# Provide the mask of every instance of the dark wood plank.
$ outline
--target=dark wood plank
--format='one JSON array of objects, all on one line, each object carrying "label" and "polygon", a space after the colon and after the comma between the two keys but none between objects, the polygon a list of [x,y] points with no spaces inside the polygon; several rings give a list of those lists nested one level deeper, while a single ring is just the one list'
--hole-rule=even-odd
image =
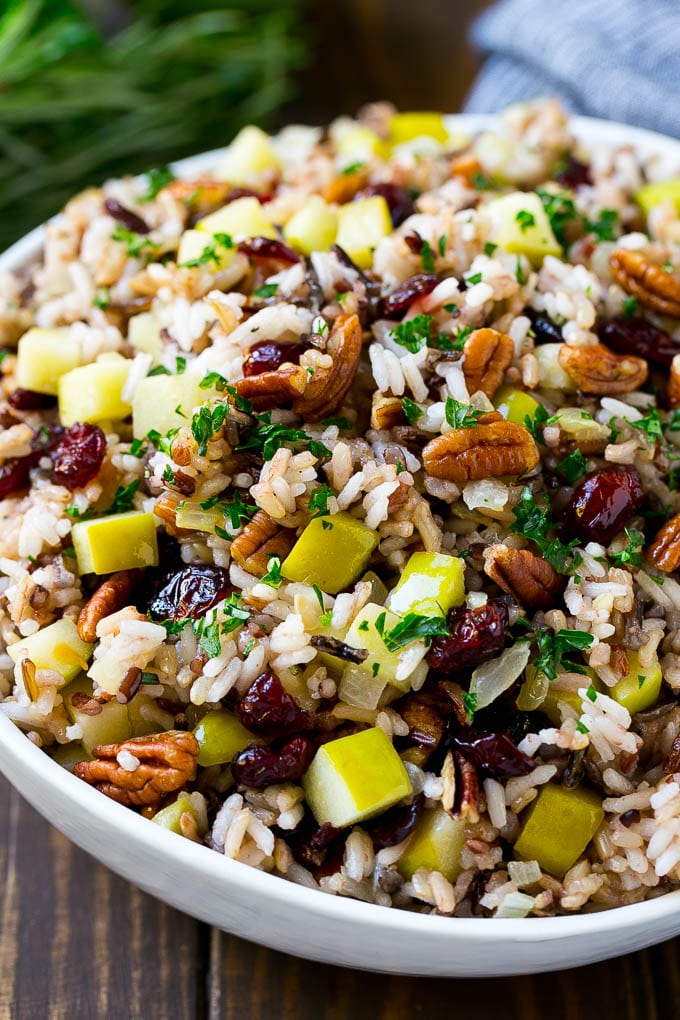
[{"label": "dark wood plank", "polygon": [[139,1020],[156,1017],[166,1020],[189,1020],[201,1015],[204,978],[198,965],[202,959],[200,925],[192,919],[156,901],[118,877],[62,837],[20,799],[0,777],[0,864],[4,878],[2,893],[2,937],[0,943],[0,1018],[18,1020]]}]

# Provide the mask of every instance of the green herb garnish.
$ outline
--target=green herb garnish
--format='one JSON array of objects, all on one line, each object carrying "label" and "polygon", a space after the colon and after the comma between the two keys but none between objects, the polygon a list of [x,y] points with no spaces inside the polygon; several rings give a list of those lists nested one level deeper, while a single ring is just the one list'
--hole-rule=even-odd
[{"label": "green herb garnish", "polygon": [[535,635],[539,654],[534,664],[537,670],[542,673],[550,680],[555,680],[563,666],[569,671],[585,674],[585,667],[569,659],[564,658],[565,654],[575,651],[581,651],[589,648],[594,640],[593,635],[583,631],[563,629],[555,633],[543,628],[536,631]]},{"label": "green herb garnish", "polygon": [[444,617],[428,617],[414,613],[407,613],[391,630],[385,630],[386,612],[381,612],[375,621],[375,627],[388,651],[395,652],[416,640],[423,637],[428,645],[432,637],[448,635],[449,631]]}]

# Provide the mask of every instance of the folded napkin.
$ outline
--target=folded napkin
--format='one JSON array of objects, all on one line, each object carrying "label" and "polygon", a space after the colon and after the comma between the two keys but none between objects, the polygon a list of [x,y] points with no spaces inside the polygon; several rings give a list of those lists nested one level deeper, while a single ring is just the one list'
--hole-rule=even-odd
[{"label": "folded napkin", "polygon": [[468,112],[493,112],[511,103],[544,95],[556,95],[574,112],[631,123],[680,137],[680,0],[501,0],[474,23],[471,41],[488,57],[463,107]]}]

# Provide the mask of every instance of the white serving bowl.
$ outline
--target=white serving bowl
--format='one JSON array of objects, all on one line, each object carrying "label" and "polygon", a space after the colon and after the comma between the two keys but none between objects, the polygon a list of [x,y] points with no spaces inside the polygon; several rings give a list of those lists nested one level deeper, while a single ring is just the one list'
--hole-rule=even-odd
[{"label": "white serving bowl", "polygon": [[[243,865],[153,824],[111,800],[67,772],[27,739],[4,715],[0,714],[0,770],[33,807],[79,846],[152,895],[212,925],[258,943],[313,960],[383,972],[444,977],[512,975],[573,967],[621,955],[680,934],[680,890],[642,903],[594,913],[550,918],[506,919],[450,918],[386,908],[308,889]],[[680,142],[648,131],[593,119],[575,118],[576,132],[588,146],[632,143],[644,155],[655,153],[680,165]],[[44,231],[39,227],[0,256],[0,271],[16,269],[39,256]],[[218,153],[212,152],[180,162],[178,172],[189,175],[213,165]],[[491,117],[461,116],[453,120],[457,131],[479,130],[493,122]]]}]

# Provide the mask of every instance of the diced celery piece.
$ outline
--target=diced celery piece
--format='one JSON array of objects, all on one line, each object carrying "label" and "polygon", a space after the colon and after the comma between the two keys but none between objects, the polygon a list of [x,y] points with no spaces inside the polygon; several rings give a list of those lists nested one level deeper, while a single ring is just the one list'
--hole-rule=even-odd
[{"label": "diced celery piece", "polygon": [[494,396],[494,406],[502,415],[505,419],[516,424],[524,425],[527,414],[532,421],[540,404],[536,399],[526,392],[510,386],[504,386],[499,389]]},{"label": "diced celery piece", "polygon": [[184,500],[177,506],[175,520],[177,527],[182,529],[202,531],[214,534],[216,526],[225,529],[225,513],[216,506],[206,510],[201,509],[200,501],[194,500]]},{"label": "diced celery piece", "polygon": [[419,868],[441,872],[449,881],[455,881],[461,870],[460,855],[465,842],[465,820],[453,820],[450,815],[440,807],[423,812],[415,827],[404,852],[397,862],[397,868],[406,879],[410,879]]},{"label": "diced celery piece", "polygon": [[258,236],[272,238],[278,238],[277,231],[257,198],[252,196],[246,196],[237,199],[199,220],[196,225],[197,230],[206,232],[210,234],[223,233],[228,235],[235,242]]},{"label": "diced celery piece", "polygon": [[658,205],[665,201],[673,204],[677,213],[680,214],[680,177],[669,181],[653,182],[644,185],[635,195],[635,199],[646,216]]},{"label": "diced celery piece", "polygon": [[224,710],[217,710],[206,713],[193,731],[199,745],[198,764],[207,767],[231,762],[238,753],[250,744],[261,742],[259,738],[250,733],[231,712]]},{"label": "diced celery piece", "polygon": [[401,144],[422,136],[431,137],[442,143],[447,142],[448,134],[443,117],[440,113],[428,111],[424,112],[403,112],[394,114],[389,123],[390,140],[395,144]]},{"label": "diced celery piece", "polygon": [[330,516],[311,519],[281,567],[282,576],[288,580],[317,585],[324,592],[334,595],[346,588],[362,574],[379,540],[378,534],[344,512]]},{"label": "diced celery piece", "polygon": [[631,650],[627,650],[629,669],[628,675],[624,677],[612,688],[606,692],[633,715],[650,707],[658,700],[661,688],[662,674],[660,663],[656,655],[650,668],[641,666],[638,652]]},{"label": "diced celery piece", "polygon": [[198,821],[197,813],[192,799],[197,795],[200,799],[201,794],[190,794],[183,790],[174,802],[163,808],[154,815],[151,820],[155,823],[181,836],[181,819],[182,815],[187,814],[191,815],[194,821]]},{"label": "diced celery piece", "polygon": [[575,392],[577,388],[576,383],[564,370],[559,363],[558,358],[559,350],[564,345],[557,343],[548,343],[537,346],[534,352],[538,365],[540,386],[550,389],[556,389],[568,392]]},{"label": "diced celery piece", "polygon": [[220,180],[225,180],[237,185],[246,185],[255,181],[267,170],[279,170],[279,163],[269,136],[256,126],[250,125],[243,128],[233,141],[216,169],[215,176]]},{"label": "diced celery piece", "polygon": [[35,327],[28,330],[20,339],[18,343],[16,377],[18,387],[49,395],[56,396],[59,390],[59,379],[80,365],[81,359],[81,347],[79,341],[71,336],[70,331],[68,327],[46,329]]},{"label": "diced celery piece", "polygon": [[389,235],[393,228],[388,205],[383,196],[372,196],[351,202],[340,207],[338,213],[339,218],[338,225],[337,243],[355,262],[362,270],[371,266],[374,250],[382,238]]},{"label": "diced celery piece", "polygon": [[83,693],[91,697],[93,690],[92,681],[82,675],[62,691],[65,709],[73,722],[81,727],[82,732],[81,743],[88,755],[92,754],[93,748],[101,744],[117,743],[127,739],[133,734],[128,714],[127,706],[114,699],[102,705],[102,711],[96,715],[89,715],[72,705],[72,696],[77,693]]},{"label": "diced celery piece", "polygon": [[233,262],[235,257],[235,250],[233,246],[230,248],[219,242],[218,238],[214,236],[206,236],[205,230],[189,229],[181,235],[179,243],[176,262],[179,266],[202,258],[206,249],[215,254],[216,258],[209,258],[205,267],[213,271],[226,268]]},{"label": "diced celery piece", "polygon": [[71,533],[80,575],[89,573],[104,574],[132,568],[158,565],[158,552],[155,521],[153,513],[133,511],[75,523]]},{"label": "diced celery piece", "polygon": [[217,391],[213,388],[203,390],[200,386],[202,376],[197,373],[186,372],[179,375],[162,375],[148,376],[139,382],[135,390],[132,401],[133,433],[136,438],[144,438],[149,432],[155,430],[163,436],[172,429],[190,423],[193,409],[217,396]]},{"label": "diced celery piece", "polygon": [[490,240],[509,253],[526,255],[534,266],[538,266],[546,255],[561,255],[561,247],[555,237],[549,220],[539,196],[533,192],[514,192],[492,200],[482,207],[491,220]]},{"label": "diced celery piece", "polygon": [[461,605],[465,598],[464,575],[465,566],[463,559],[445,554],[419,551],[411,555],[396,586],[389,595],[387,604],[392,611],[402,616],[411,613],[427,616],[444,616],[452,607]]},{"label": "diced celery piece", "polygon": [[338,216],[336,209],[331,208],[319,195],[311,195],[303,206],[294,214],[285,226],[283,231],[286,241],[295,248],[308,255],[315,251],[327,251],[336,239]]},{"label": "diced celery piece", "polygon": [[82,641],[79,636],[74,622],[70,617],[65,617],[45,627],[9,646],[7,651],[15,663],[23,658],[29,658],[35,665],[37,669],[47,669],[54,670],[61,674],[67,682],[71,680],[87,667],[93,650],[93,645]]},{"label": "diced celery piece", "polygon": [[412,792],[409,776],[391,741],[380,727],[374,727],[326,743],[320,747],[302,781],[308,804],[318,824],[329,823],[337,827],[349,826],[381,812],[394,805]]},{"label": "diced celery piece", "polygon": [[529,808],[520,835],[515,844],[515,852],[522,860],[537,860],[542,869],[561,879],[577,860],[597,831],[604,817],[600,795],[583,788],[569,789],[550,783],[541,787],[538,797]]},{"label": "diced celery piece", "polygon": [[128,333],[127,338],[129,343],[136,351],[151,354],[155,365],[160,361],[163,345],[161,337],[161,326],[157,316],[154,312],[143,312],[130,318],[128,324]]},{"label": "diced celery piece", "polygon": [[393,629],[400,621],[400,617],[380,605],[368,602],[355,618],[345,638],[345,642],[349,647],[367,650],[369,654],[362,666],[393,685],[408,687],[408,681],[397,681],[396,676],[404,650],[389,651],[375,625],[377,618],[385,613],[384,632]]},{"label": "diced celery piece", "polygon": [[367,160],[376,155],[382,158],[387,158],[389,151],[389,144],[374,131],[365,125],[355,123],[348,127],[340,133],[336,141],[336,151],[346,160],[352,162]]},{"label": "diced celery piece", "polygon": [[131,405],[122,399],[122,391],[128,376],[131,362],[117,355],[113,357],[102,356],[96,363],[76,368],[62,376],[59,381],[59,411],[62,423],[67,426],[79,422],[119,421],[127,417],[131,412]]}]

